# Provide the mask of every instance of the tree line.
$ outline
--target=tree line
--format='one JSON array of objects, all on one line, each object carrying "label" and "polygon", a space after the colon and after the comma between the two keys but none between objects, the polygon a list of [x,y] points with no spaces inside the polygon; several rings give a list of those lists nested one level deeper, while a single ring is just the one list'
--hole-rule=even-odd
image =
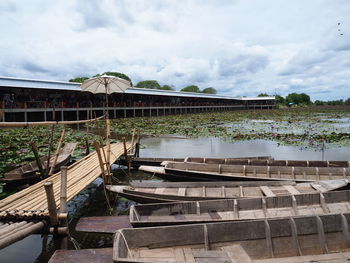
[{"label": "tree line", "polygon": [[[175,87],[172,85],[164,84],[166,85],[160,85],[157,80],[144,80],[139,82],[133,87],[137,88],[156,89],[163,90],[167,90],[174,91]],[[194,85],[190,85],[181,89],[180,91],[185,92],[205,93],[212,94],[217,94],[217,90],[212,87],[204,88],[202,91],[198,86]],[[95,77],[103,75],[108,75],[117,77],[128,80],[132,83],[131,79],[126,75],[122,73],[116,72],[103,72],[105,73],[93,75],[95,76],[92,77]],[[83,83],[86,80],[90,78],[88,77],[75,77],[77,78],[70,79],[69,82]]]},{"label": "tree line", "polygon": [[[335,100],[325,101],[317,100],[314,102],[312,102],[310,96],[304,93],[291,93],[284,97],[283,97],[279,95],[274,95],[276,100],[276,104],[283,105],[312,105],[312,104],[317,106],[330,105],[350,105],[350,98],[349,98],[345,100],[341,99],[339,100]],[[265,93],[261,93],[257,97],[271,96]]]}]

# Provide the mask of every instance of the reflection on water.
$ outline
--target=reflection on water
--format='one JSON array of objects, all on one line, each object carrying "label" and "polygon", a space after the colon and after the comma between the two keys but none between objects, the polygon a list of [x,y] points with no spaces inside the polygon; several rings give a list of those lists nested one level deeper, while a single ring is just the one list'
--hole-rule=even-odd
[{"label": "reflection on water", "polygon": [[[305,160],[322,160],[322,151],[316,151],[312,149],[305,149],[298,146],[279,146],[277,142],[262,140],[257,140],[230,142],[226,142],[222,139],[216,138],[181,139],[161,138],[149,138],[141,140],[142,146],[140,152],[140,156],[145,157],[185,157],[189,156],[212,157],[237,157],[269,155],[276,159]],[[324,160],[350,160],[350,146],[344,147],[336,147],[327,149],[327,144],[324,154]]]},{"label": "reflection on water", "polygon": [[[256,140],[248,141],[226,142],[222,139],[216,138],[183,139],[162,137],[163,138],[145,138],[141,140],[142,147],[140,151],[140,157],[185,157],[189,156],[212,157],[237,157],[269,155],[276,159],[311,160],[318,160],[322,159],[322,152],[308,149],[303,149],[297,146],[279,146],[275,141]],[[70,215],[70,233],[78,242],[82,248],[101,247],[112,246],[112,237],[107,235],[103,235],[80,233],[75,232],[74,228],[80,216],[96,216],[109,215],[103,191],[98,186],[102,182],[97,179],[94,184],[82,192],[71,202],[69,202]],[[47,262],[54,251],[52,242],[43,247],[43,238],[39,235],[33,235],[4,249],[0,250],[0,262]],[[324,154],[324,159],[333,160],[350,160],[350,147],[338,147],[327,149],[327,145]],[[113,206],[115,215],[126,214],[132,202],[121,197]],[[141,174],[137,172],[132,172],[131,177],[127,176],[124,172],[119,172],[119,177],[124,184],[133,179],[150,178],[148,175]],[[70,244],[70,250],[75,248]]]}]

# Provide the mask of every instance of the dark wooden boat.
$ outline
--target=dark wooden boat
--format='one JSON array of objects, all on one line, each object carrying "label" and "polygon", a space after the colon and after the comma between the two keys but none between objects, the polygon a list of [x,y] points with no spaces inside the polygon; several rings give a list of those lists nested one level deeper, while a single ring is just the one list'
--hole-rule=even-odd
[{"label": "dark wooden boat", "polygon": [[238,199],[217,200],[190,202],[181,202],[135,205],[131,206],[130,213],[130,222],[133,227],[139,227],[169,225],[186,224],[222,222],[228,221],[247,220],[282,217],[331,214],[344,213],[350,213],[350,191],[336,191],[325,193],[311,193],[281,196]]},{"label": "dark wooden boat", "polygon": [[[191,162],[208,163],[231,164],[235,164],[237,161],[237,164],[249,164],[251,160],[252,161],[261,160],[263,161],[260,163],[266,163],[266,160],[270,160],[274,159],[270,156],[257,156],[253,157],[247,157],[225,158],[207,158],[197,157],[175,158],[158,158],[136,157],[132,157],[131,162],[131,166],[136,167],[138,167],[142,165],[155,166],[160,166],[162,162],[166,161],[185,162]],[[119,163],[124,165],[128,165],[125,159],[120,159]],[[256,162],[259,163],[261,162]]]},{"label": "dark wooden boat", "polygon": [[[274,166],[309,167],[341,167],[350,168],[350,161],[336,161],[304,160],[275,160],[270,156],[258,156],[254,157],[248,157],[226,158],[213,158],[197,157],[175,158],[157,158],[133,157],[130,164],[134,167],[138,167],[142,165],[153,166],[161,166],[162,162],[168,161],[183,162],[192,162],[199,163],[218,164],[241,165],[270,166]],[[126,164],[125,159],[121,159],[121,164]]]},{"label": "dark wooden boat", "polygon": [[350,259],[350,241],[349,226],[350,214],[332,214],[317,216],[303,216],[245,221],[234,221],[221,223],[155,227],[122,229],[117,231],[114,238],[113,255],[114,262],[152,262],[165,263],[174,262],[178,263],[191,262],[201,262],[214,263],[227,262],[236,263],[240,262],[255,263],[269,263],[282,262],[286,263],[309,262],[344,262]]},{"label": "dark wooden boat", "polygon": [[350,178],[350,168],[341,167],[313,167],[267,166],[239,165],[212,164],[200,163],[169,162],[165,162],[163,167],[140,166],[139,170],[153,174],[163,179],[170,181],[222,181],[273,180],[292,180],[298,182],[302,182],[322,180],[345,179]]},{"label": "dark wooden boat", "polygon": [[[9,172],[4,174],[4,178],[1,179],[1,182],[6,183],[6,185],[17,185],[34,182],[40,180],[40,175],[38,175],[39,169],[35,161],[28,164],[24,165]],[[76,147],[77,143],[66,143],[59,156],[56,163],[54,171],[55,172],[59,171],[60,167],[66,165],[70,162],[72,155]],[[41,160],[44,169],[46,169],[47,163],[47,157],[42,157]],[[54,158],[53,156],[50,160],[50,167],[53,162]]]},{"label": "dark wooden boat", "polygon": [[307,183],[297,183],[289,181],[267,181],[225,182],[183,182],[179,183],[175,182],[132,182],[131,186],[115,185],[107,185],[106,188],[110,191],[114,192],[118,195],[139,203],[157,203],[181,201],[219,200],[237,198],[262,197],[271,197],[283,195],[288,195],[306,193],[325,192],[342,189],[348,189],[348,180],[339,179],[341,180],[322,181]]}]

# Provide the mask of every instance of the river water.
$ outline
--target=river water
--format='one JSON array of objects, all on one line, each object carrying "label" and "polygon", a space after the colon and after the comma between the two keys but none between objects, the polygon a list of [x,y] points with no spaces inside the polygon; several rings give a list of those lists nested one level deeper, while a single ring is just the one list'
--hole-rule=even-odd
[{"label": "river water", "polygon": [[[168,137],[162,137],[158,138],[146,138],[142,139],[141,144],[140,157],[185,157],[189,156],[212,157],[232,157],[263,156],[270,156],[276,159],[305,160],[350,160],[350,147],[333,147],[326,145],[323,151],[297,146],[282,146],[273,141],[259,140],[228,142],[218,138],[208,138],[188,139]],[[70,230],[71,236],[75,239],[77,244],[82,248],[102,247],[111,246],[112,238],[107,235],[101,235],[80,233],[76,233],[74,230],[76,223],[81,216],[86,216],[109,215],[101,186],[101,180],[98,179],[69,203]],[[48,262],[55,249],[54,244],[50,236],[47,239],[39,235],[33,235],[4,249],[0,250],[0,262],[26,262],[30,263],[37,262]],[[118,215],[123,214],[127,214],[128,208],[132,203],[124,199],[121,199],[112,205],[114,209],[113,214]],[[124,172],[120,171],[115,173],[125,184],[131,179],[146,179],[150,177],[139,172],[135,171],[131,173],[130,177],[126,176]],[[75,249],[74,243],[70,243],[70,248]]]}]

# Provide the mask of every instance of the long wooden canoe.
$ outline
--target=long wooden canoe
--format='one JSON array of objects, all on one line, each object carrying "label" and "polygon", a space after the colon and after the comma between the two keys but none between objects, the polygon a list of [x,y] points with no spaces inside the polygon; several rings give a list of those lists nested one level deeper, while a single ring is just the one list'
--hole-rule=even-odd
[{"label": "long wooden canoe", "polygon": [[[160,166],[162,162],[166,161],[185,162],[205,163],[212,164],[244,165],[267,166],[283,166],[306,167],[341,167],[350,168],[350,161],[338,161],[304,160],[275,160],[270,156],[254,156],[250,157],[223,158],[190,157],[182,158],[158,158],[136,157],[131,158],[131,166],[138,167],[142,165],[153,166]],[[121,164],[126,164],[125,159],[121,159]]]},{"label": "long wooden canoe", "polygon": [[309,167],[263,166],[241,165],[208,164],[204,163],[167,162],[164,162],[164,167],[140,166],[139,170],[153,174],[163,179],[170,181],[223,181],[270,180],[291,180],[301,182],[324,180],[342,179],[350,178],[350,168],[328,167]]},{"label": "long wooden canoe", "polygon": [[334,191],[336,192],[299,194],[283,196],[276,196],[253,198],[187,202],[180,202],[157,204],[132,205],[130,209],[130,222],[133,227],[139,227],[169,225],[219,222],[243,220],[247,220],[305,215],[317,215],[343,213],[350,213],[350,191]]},{"label": "long wooden canoe", "polygon": [[[33,182],[40,180],[40,176],[38,175],[39,169],[35,161],[28,164],[15,169],[7,173],[5,173],[4,178],[0,179],[4,183],[8,185],[18,185]],[[73,153],[76,147],[77,143],[66,143],[59,156],[56,163],[55,167],[54,172],[57,172],[62,166],[67,165],[70,161]],[[47,157],[42,157],[41,160],[44,169],[46,169],[47,163]],[[50,167],[53,162],[54,158],[53,156],[50,160]]]},{"label": "long wooden canoe", "polygon": [[[256,159],[258,162],[256,163],[266,163],[266,160],[273,160],[272,156],[256,156],[254,157],[246,157],[224,158],[209,158],[197,157],[175,158],[163,158],[141,157],[132,157],[131,162],[131,166],[138,167],[142,165],[155,166],[159,166],[165,161],[188,162],[210,163],[227,164],[248,164],[251,162],[255,163]],[[120,159],[120,164],[126,165],[127,163],[125,159]],[[339,163],[339,165],[344,165],[343,163]],[[258,161],[262,160],[262,162]]]},{"label": "long wooden canoe", "polygon": [[224,199],[241,198],[258,197],[275,196],[297,194],[304,193],[325,192],[342,189],[349,189],[348,180],[338,179],[340,180],[323,181],[307,183],[297,183],[289,181],[260,181],[256,182],[252,181],[240,182],[184,182],[180,183],[174,182],[147,182],[137,183],[133,182],[131,186],[115,185],[107,185],[106,188],[110,191],[114,192],[118,195],[129,199],[139,203],[158,203],[180,201],[220,200]]},{"label": "long wooden canoe", "polygon": [[114,238],[113,255],[114,262],[156,262],[160,263],[178,262],[202,262],[213,263],[228,262],[235,263],[242,262],[253,263],[283,262],[287,263],[306,262],[344,262],[350,259],[350,241],[349,226],[350,214],[331,214],[333,215],[309,216],[303,216],[246,221],[241,221],[207,224],[201,224],[122,229],[117,231]]}]

